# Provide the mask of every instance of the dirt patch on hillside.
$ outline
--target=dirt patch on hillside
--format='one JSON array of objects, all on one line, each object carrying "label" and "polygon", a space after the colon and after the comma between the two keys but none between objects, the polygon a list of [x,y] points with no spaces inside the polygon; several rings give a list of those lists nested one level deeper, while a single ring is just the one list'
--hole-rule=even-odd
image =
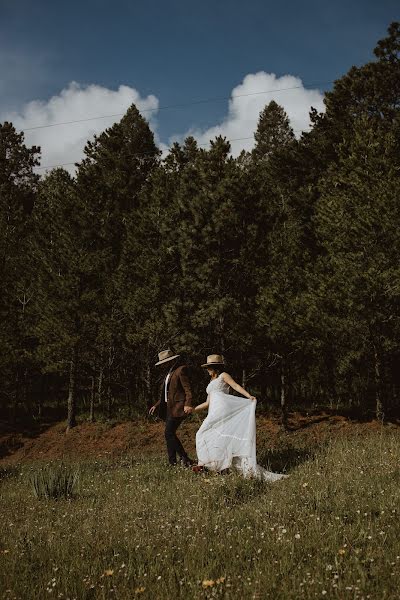
[{"label": "dirt patch on hillside", "polygon": [[[65,422],[50,425],[34,432],[3,431],[0,435],[0,465],[14,464],[27,461],[42,460],[53,460],[65,458],[114,458],[128,454],[136,455],[154,453],[158,454],[165,451],[163,423],[143,420],[136,422],[126,422],[114,424],[82,422],[66,434],[65,429]],[[363,435],[368,432],[379,431],[382,427],[381,423],[374,421],[363,423],[357,423],[343,416],[322,413],[311,415],[304,415],[300,413],[291,413],[289,421],[289,430],[285,432],[281,427],[279,418],[259,416],[257,420],[257,432],[259,443],[275,449],[281,445],[283,440],[299,447],[314,446],[339,435]],[[182,425],[179,431],[180,438],[190,454],[195,457],[195,434],[201,423],[200,419],[194,417]],[[399,424],[392,423],[383,427],[400,430]]]}]

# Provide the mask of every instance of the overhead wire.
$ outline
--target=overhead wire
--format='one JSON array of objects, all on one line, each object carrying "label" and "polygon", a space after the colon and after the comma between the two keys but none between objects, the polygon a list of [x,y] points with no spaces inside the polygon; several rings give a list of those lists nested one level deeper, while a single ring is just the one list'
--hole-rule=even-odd
[{"label": "overhead wire", "polygon": [[[307,84],[286,88],[280,88],[273,90],[268,90],[243,94],[237,94],[229,96],[195,100],[182,103],[163,106],[155,108],[143,109],[138,109],[140,113],[152,112],[177,108],[183,108],[189,106],[228,100],[238,98],[248,97],[257,95],[270,94],[278,92],[290,91],[298,89],[306,89],[315,86],[332,84],[334,81],[326,81],[322,82],[316,82],[312,84]],[[126,111],[119,113],[90,117],[68,121],[47,124],[24,128],[24,131],[31,131],[41,129],[50,128],[58,126],[68,125],[107,118],[112,118],[124,115]]]},{"label": "overhead wire", "polygon": [[[144,113],[184,107],[189,106],[215,102],[266,94],[271,94],[299,89],[305,89],[321,85],[325,85],[335,83],[332,81],[324,81],[285,88],[280,88],[273,90],[267,90],[242,94],[237,94],[229,96],[202,99],[178,104],[174,104],[148,109],[138,109],[140,113]],[[123,113],[118,113],[93,117],[88,117],[84,119],[80,119],[30,127],[23,130],[30,131],[85,122],[108,118],[113,118],[124,115],[126,111]],[[49,169],[68,166],[76,165],[78,161],[61,163],[54,165],[46,165],[33,167],[38,170]],[[236,138],[226,141],[231,142],[242,141],[251,139],[255,136],[248,136],[250,137]],[[149,153],[138,153],[130,156],[143,156]],[[207,146],[210,142],[203,144],[198,144],[198,146]],[[294,132],[303,131],[304,130],[298,130]]]}]

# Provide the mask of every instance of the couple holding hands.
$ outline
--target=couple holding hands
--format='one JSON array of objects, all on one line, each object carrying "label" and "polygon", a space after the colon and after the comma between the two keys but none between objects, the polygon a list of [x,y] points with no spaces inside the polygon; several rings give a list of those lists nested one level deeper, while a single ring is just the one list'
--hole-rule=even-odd
[{"label": "couple holding hands", "polygon": [[[149,409],[150,414],[156,413],[165,420],[165,434],[169,463],[175,466],[178,455],[184,466],[191,467],[194,463],[189,457],[177,435],[177,430],[187,415],[207,409],[209,413],[196,434],[196,447],[198,467],[220,472],[234,467],[246,477],[254,477],[268,481],[274,481],[287,477],[285,474],[273,473],[258,465],[256,459],[256,423],[255,419],[256,399],[235,381],[225,370],[224,360],[221,355],[214,354],[207,357],[207,362],[201,366],[207,370],[210,376],[210,381],[206,389],[207,399],[204,403],[193,407],[191,386],[188,372],[188,367],[183,359],[168,349],[159,353],[159,359],[156,365],[165,369],[165,375],[161,396],[157,403]],[[243,396],[230,395],[231,388]]]}]

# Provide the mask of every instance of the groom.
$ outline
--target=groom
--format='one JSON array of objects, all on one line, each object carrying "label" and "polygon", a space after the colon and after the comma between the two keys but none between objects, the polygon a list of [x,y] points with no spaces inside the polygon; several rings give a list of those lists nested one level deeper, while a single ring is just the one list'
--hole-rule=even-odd
[{"label": "groom", "polygon": [[188,371],[187,365],[181,359],[180,355],[176,355],[169,349],[159,353],[159,360],[155,365],[164,368],[165,374],[163,381],[161,396],[157,403],[150,408],[149,414],[153,415],[157,408],[159,416],[165,420],[165,436],[169,462],[172,466],[177,464],[177,453],[179,456],[184,466],[189,467],[193,464],[176,434],[177,430],[187,415],[193,411],[192,404],[192,393],[187,371]]}]

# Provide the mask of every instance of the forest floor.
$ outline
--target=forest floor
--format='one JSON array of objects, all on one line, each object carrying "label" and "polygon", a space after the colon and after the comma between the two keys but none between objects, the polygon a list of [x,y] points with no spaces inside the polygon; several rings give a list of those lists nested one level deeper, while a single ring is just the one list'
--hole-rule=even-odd
[{"label": "forest floor", "polygon": [[[65,422],[43,424],[33,429],[14,428],[0,424],[0,465],[18,464],[27,461],[68,459],[117,458],[127,454],[138,455],[155,455],[163,452],[165,446],[162,421],[142,418],[135,421],[113,422],[94,422],[82,421],[73,429],[66,433]],[[279,416],[257,416],[257,432],[258,446],[278,450],[288,447],[307,448],[316,447],[338,436],[360,436],[381,430],[382,424],[375,420],[361,422],[339,414],[331,414],[327,411],[301,412],[297,411],[290,414],[287,432],[283,430]],[[180,427],[179,436],[191,456],[195,457],[195,434],[201,423],[199,416],[192,416]],[[395,431],[400,429],[400,421],[385,424],[386,429]]]}]

